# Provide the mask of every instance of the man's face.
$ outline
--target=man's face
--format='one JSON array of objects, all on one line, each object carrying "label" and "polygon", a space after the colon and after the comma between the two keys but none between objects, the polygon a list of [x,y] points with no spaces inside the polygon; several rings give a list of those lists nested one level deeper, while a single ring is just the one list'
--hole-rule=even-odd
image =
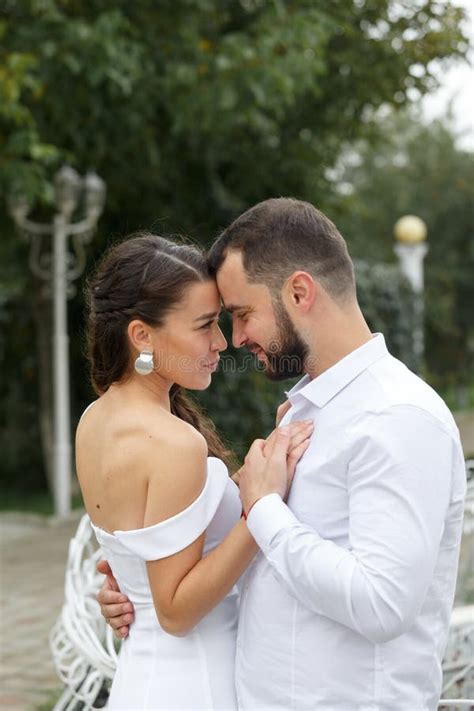
[{"label": "man's face", "polygon": [[304,365],[309,349],[295,329],[282,301],[273,305],[270,291],[265,285],[250,283],[247,278],[239,251],[229,251],[217,274],[217,283],[225,307],[232,315],[232,335],[233,345],[238,348],[244,346],[258,358],[265,368],[265,373],[271,380],[281,380],[301,375],[304,371]]}]

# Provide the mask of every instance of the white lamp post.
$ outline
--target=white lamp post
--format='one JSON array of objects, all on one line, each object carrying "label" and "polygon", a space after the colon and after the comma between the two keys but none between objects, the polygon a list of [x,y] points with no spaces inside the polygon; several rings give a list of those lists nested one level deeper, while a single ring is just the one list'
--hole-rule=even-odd
[{"label": "white lamp post", "polygon": [[[91,240],[105,201],[105,184],[97,175],[90,173],[83,179],[71,167],[63,167],[57,174],[54,179],[56,215],[50,224],[38,224],[28,219],[29,205],[24,195],[13,195],[9,202],[10,213],[18,229],[30,242],[30,266],[34,274],[51,284],[53,311],[53,403],[54,421],[53,474],[55,513],[60,517],[66,517],[71,511],[71,455],[69,357],[68,349],[67,300],[73,281],[82,273],[85,266],[85,246]],[[77,206],[82,192],[84,191],[85,217],[73,223],[71,218]],[[51,259],[45,260],[42,250],[42,242],[45,237],[53,238]],[[70,236],[72,249],[68,249]]]},{"label": "white lamp post", "polygon": [[419,369],[422,365],[424,354],[424,260],[429,248],[426,242],[427,234],[426,224],[419,217],[412,215],[406,215],[395,222],[394,233],[397,243],[394,248],[400,262],[400,269],[409,282],[413,290],[415,298],[415,322],[413,336],[414,351]]}]

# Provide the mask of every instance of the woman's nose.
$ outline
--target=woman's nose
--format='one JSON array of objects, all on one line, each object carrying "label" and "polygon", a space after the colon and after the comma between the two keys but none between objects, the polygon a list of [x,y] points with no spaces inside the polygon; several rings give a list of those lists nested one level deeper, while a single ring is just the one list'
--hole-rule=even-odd
[{"label": "woman's nose", "polygon": [[218,326],[217,328],[217,336],[214,341],[213,346],[212,345],[213,350],[221,351],[226,349],[227,347],[227,341],[222,331]]}]

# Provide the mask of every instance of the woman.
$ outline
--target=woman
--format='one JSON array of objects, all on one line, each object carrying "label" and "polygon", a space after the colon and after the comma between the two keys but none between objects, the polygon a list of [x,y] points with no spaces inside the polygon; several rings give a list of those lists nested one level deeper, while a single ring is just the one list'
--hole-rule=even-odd
[{"label": "woman", "polygon": [[[256,546],[242,517],[237,484],[229,476],[225,463],[230,457],[212,425],[185,396],[181,388],[207,389],[226,343],[218,324],[221,299],[201,253],[196,247],[175,244],[155,235],[145,234],[131,238],[109,250],[88,287],[88,334],[93,386],[100,398],[85,411],[78,428],[76,442],[77,470],[85,504],[97,536],[120,587],[135,605],[135,623],[122,646],[108,709],[236,709],[233,677],[234,651],[237,616],[237,581],[256,553]],[[293,427],[288,464],[289,481],[312,431],[309,423],[300,423]],[[272,435],[264,452],[271,458]]]}]

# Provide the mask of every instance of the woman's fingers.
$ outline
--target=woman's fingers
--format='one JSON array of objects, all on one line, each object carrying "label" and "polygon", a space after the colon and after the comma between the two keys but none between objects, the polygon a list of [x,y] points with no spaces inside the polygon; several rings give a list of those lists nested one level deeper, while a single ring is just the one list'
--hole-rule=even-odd
[{"label": "woman's fingers", "polygon": [[[308,426],[313,426],[313,420],[304,420],[302,421],[295,421],[290,423],[286,426],[290,434],[290,438],[294,437],[298,435],[306,430]],[[264,450],[265,454],[268,454],[274,442],[274,440],[279,428],[277,426],[270,434],[265,441],[265,445]]]},{"label": "woman's fingers", "polygon": [[292,450],[288,457],[287,462],[288,482],[288,486],[290,486],[294,476],[297,464],[308,447],[310,442],[310,438],[308,437],[303,441],[296,447]]},{"label": "woman's fingers", "polygon": [[311,436],[314,429],[314,425],[312,421],[304,425],[295,430],[291,437],[289,452],[291,453],[294,449],[298,447],[303,441]]},{"label": "woman's fingers", "polygon": [[300,431],[305,430],[309,426],[314,426],[313,420],[307,419],[309,420],[300,420],[292,422],[285,426],[289,431],[290,435],[295,434]]},{"label": "woman's fingers", "polygon": [[283,403],[277,408],[276,421],[276,425],[278,426],[285,415],[291,407],[291,404],[289,400],[288,400]]},{"label": "woman's fingers", "polygon": [[255,460],[259,460],[263,457],[265,453],[265,449],[267,445],[267,441],[262,439],[255,439],[251,445],[244,459],[244,464],[246,465]]}]

